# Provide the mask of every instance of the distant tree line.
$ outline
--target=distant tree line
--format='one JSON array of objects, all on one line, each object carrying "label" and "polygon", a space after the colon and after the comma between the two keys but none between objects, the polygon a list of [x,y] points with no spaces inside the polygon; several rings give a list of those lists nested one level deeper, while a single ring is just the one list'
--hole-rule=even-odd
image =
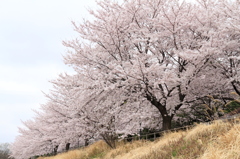
[{"label": "distant tree line", "polygon": [[0,159],[9,159],[10,153],[9,146],[11,145],[8,143],[0,143]]}]

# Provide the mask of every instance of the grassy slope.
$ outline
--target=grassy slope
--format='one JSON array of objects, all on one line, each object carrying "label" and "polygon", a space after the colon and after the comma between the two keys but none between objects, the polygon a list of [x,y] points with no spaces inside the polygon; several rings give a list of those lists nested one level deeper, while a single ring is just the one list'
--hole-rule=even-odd
[{"label": "grassy slope", "polygon": [[119,143],[117,148],[113,150],[109,149],[107,145],[102,141],[97,142],[90,146],[83,149],[76,150],[66,153],[60,154],[54,157],[40,157],[39,159],[103,159],[240,159],[240,124],[236,123],[226,123],[218,121],[210,125],[200,124],[190,130],[178,132],[168,133],[163,136],[156,141],[152,142],[148,141],[136,141],[132,143]]}]

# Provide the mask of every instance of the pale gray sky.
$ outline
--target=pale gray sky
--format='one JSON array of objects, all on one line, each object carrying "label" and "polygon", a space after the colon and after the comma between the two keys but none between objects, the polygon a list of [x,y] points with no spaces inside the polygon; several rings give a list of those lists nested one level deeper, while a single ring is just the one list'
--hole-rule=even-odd
[{"label": "pale gray sky", "polygon": [[71,69],[64,65],[62,55],[66,54],[66,48],[62,46],[62,40],[72,39],[78,35],[73,30],[71,23],[71,21],[81,22],[82,18],[90,18],[87,11],[87,8],[96,8],[95,0],[10,0],[0,0],[0,143],[7,142],[14,142],[15,135],[18,135],[18,127],[22,125],[21,120],[25,121],[32,118],[34,115],[33,109],[38,109],[41,104],[45,103],[46,99],[41,91],[46,92],[51,88],[51,84],[47,81],[57,78],[58,73],[73,71]]}]

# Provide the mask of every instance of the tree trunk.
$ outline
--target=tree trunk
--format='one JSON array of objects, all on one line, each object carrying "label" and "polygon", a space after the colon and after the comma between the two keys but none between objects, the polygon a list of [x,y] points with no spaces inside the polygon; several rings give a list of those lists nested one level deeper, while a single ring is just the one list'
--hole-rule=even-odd
[{"label": "tree trunk", "polygon": [[53,154],[56,155],[57,154],[58,146],[59,145],[55,146]]},{"label": "tree trunk", "polygon": [[66,146],[66,151],[68,151],[70,147],[70,143],[67,143]]},{"label": "tree trunk", "polygon": [[[166,104],[164,105],[159,102],[156,97],[151,94],[146,93],[146,96],[147,100],[151,102],[151,104],[155,106],[159,111],[161,115],[163,120],[162,125],[162,130],[169,130],[171,129],[171,125],[172,119],[174,115],[169,116],[166,108]],[[177,106],[176,105],[175,110],[177,110],[183,105],[181,104]],[[181,101],[183,100],[185,96],[182,96],[181,94]]]},{"label": "tree trunk", "polygon": [[167,115],[166,116],[162,116],[163,120],[162,125],[162,130],[170,130],[171,128],[172,117]]},{"label": "tree trunk", "polygon": [[89,139],[85,139],[85,145],[84,143],[85,147],[89,145]]}]

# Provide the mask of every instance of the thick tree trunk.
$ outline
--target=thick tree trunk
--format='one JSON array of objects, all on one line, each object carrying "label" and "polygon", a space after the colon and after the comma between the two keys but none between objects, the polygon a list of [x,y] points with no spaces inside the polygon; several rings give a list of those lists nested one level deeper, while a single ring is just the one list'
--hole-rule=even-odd
[{"label": "thick tree trunk", "polygon": [[173,116],[169,116],[165,105],[163,105],[159,102],[158,101],[156,98],[157,97],[151,96],[153,95],[145,94],[148,96],[146,96],[149,101],[158,109],[161,115],[163,120],[162,125],[162,130],[167,130],[171,129],[171,123]]},{"label": "thick tree trunk", "polygon": [[[167,110],[166,107],[166,102],[164,105],[159,102],[155,96],[150,93],[146,93],[146,97],[148,101],[150,101],[152,105],[156,107],[159,111],[161,115],[163,120],[162,125],[162,130],[169,130],[171,129],[171,125],[174,114],[170,115],[169,115]],[[179,98],[182,103],[183,99],[184,101],[185,95],[181,93],[181,91],[180,87],[178,87],[179,93]],[[182,104],[178,104],[180,105],[175,106],[175,111],[180,109],[179,108],[183,105]]]},{"label": "thick tree trunk", "polygon": [[163,119],[162,126],[162,130],[170,130],[171,128],[172,117],[168,116],[164,116],[162,117]]}]

